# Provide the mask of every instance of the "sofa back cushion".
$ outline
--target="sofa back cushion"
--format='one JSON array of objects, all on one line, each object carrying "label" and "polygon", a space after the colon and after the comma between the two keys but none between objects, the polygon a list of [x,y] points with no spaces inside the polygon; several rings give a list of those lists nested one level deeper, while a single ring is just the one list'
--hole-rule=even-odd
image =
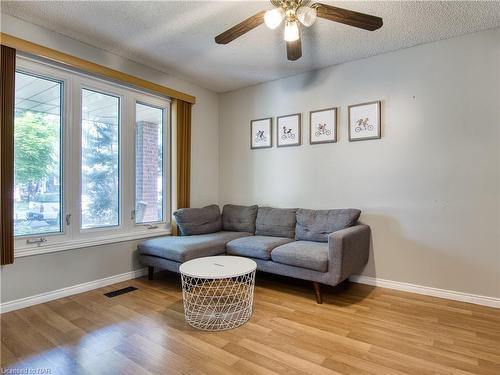
[{"label": "sofa back cushion", "polygon": [[222,223],[219,206],[215,205],[211,205],[201,208],[185,208],[177,210],[174,214],[173,213],[182,236],[213,233],[221,230],[222,227]]},{"label": "sofa back cushion", "polygon": [[225,231],[235,231],[242,232],[255,233],[255,225],[257,213],[258,205],[246,206],[228,204],[223,207],[222,220],[222,229]]},{"label": "sofa back cushion", "polygon": [[296,213],[297,209],[285,209],[266,207],[259,207],[258,210],[256,222],[256,235],[295,238]]},{"label": "sofa back cushion", "polygon": [[343,209],[321,210],[299,209],[297,211],[297,220],[295,234],[296,240],[301,240],[321,242],[328,242],[328,235],[333,232],[355,225],[361,213],[361,211],[357,209]]}]

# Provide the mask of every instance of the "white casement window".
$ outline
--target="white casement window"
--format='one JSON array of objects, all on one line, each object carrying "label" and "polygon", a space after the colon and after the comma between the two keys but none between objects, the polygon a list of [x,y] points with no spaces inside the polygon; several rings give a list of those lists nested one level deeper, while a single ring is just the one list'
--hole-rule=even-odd
[{"label": "white casement window", "polygon": [[28,58],[19,56],[17,60],[15,109],[15,158],[14,215],[15,255],[20,256],[84,247],[166,234],[170,231],[170,100],[108,81]]},{"label": "white casement window", "polygon": [[166,204],[165,195],[164,191],[165,187],[163,183],[166,170],[165,165],[166,158],[164,140],[165,134],[166,112],[163,107],[150,104],[144,102],[135,102],[135,119],[136,123],[135,134],[135,224],[148,224],[152,226],[165,220]]}]

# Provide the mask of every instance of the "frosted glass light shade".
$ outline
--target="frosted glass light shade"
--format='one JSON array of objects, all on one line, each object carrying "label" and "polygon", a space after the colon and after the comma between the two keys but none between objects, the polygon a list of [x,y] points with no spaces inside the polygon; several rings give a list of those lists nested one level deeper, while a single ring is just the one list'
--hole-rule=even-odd
[{"label": "frosted glass light shade", "polygon": [[297,17],[302,24],[307,27],[313,25],[316,20],[317,16],[317,14],[316,9],[310,7],[304,6],[303,6],[297,9]]},{"label": "frosted glass light shade", "polygon": [[287,22],[285,26],[284,35],[284,40],[288,42],[292,42],[298,40],[299,38],[299,31],[298,27],[297,22],[293,21],[294,22]]},{"label": "frosted glass light shade", "polygon": [[282,8],[277,8],[270,10],[266,11],[265,15],[264,16],[264,21],[267,27],[271,29],[274,29],[279,26],[284,18],[285,14]]}]

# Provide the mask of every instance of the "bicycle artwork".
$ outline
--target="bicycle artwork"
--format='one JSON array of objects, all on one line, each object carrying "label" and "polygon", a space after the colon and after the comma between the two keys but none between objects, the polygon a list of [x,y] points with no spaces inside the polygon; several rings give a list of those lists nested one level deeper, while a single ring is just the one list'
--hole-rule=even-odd
[{"label": "bicycle artwork", "polygon": [[373,131],[374,127],[373,125],[369,123],[369,118],[364,118],[366,119],[358,119],[356,122],[357,126],[355,128],[355,132],[358,133],[364,131]]},{"label": "bicycle artwork", "polygon": [[253,120],[251,122],[251,137],[250,141],[251,145],[251,149],[269,148],[272,147],[272,137],[271,133],[272,129],[272,118],[265,118],[267,119]]},{"label": "bicycle artwork", "polygon": [[336,142],[337,114],[337,108],[331,108],[327,109],[315,111],[310,112],[310,144],[331,143]]},{"label": "bicycle artwork", "polygon": [[278,137],[277,140],[278,144],[277,145],[278,147],[291,146],[296,146],[300,145],[301,138],[300,135],[301,125],[300,127],[301,121],[300,114],[295,114],[293,115],[281,116],[277,118],[277,133]]},{"label": "bicycle artwork", "polygon": [[255,138],[255,142],[256,144],[265,143],[267,142],[267,138],[268,138],[265,134],[264,130],[261,130],[257,132]]},{"label": "bicycle artwork", "polygon": [[315,136],[318,137],[321,135],[327,135],[327,136],[331,134],[331,130],[327,128],[327,124],[325,123],[323,124],[319,123],[321,124],[317,124],[317,129],[315,133]]},{"label": "bicycle artwork", "polygon": [[381,138],[381,119],[380,115],[381,101],[376,101],[374,102],[365,103],[348,106],[349,128],[349,140],[353,141],[375,139]]},{"label": "bicycle artwork", "polygon": [[281,139],[284,140],[294,140],[295,138],[295,134],[291,131],[293,130],[292,128],[288,128],[285,126],[283,126],[281,134]]}]

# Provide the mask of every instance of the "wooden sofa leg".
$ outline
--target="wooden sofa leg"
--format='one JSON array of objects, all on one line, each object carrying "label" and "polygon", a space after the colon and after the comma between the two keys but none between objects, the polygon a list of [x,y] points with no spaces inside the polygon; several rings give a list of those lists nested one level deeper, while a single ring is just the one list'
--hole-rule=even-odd
[{"label": "wooden sofa leg", "polygon": [[153,280],[154,271],[154,267],[152,266],[148,266],[148,280]]},{"label": "wooden sofa leg", "polygon": [[316,282],[313,282],[313,284],[315,292],[316,297],[316,301],[318,304],[322,304],[322,298],[321,294],[320,283]]}]

